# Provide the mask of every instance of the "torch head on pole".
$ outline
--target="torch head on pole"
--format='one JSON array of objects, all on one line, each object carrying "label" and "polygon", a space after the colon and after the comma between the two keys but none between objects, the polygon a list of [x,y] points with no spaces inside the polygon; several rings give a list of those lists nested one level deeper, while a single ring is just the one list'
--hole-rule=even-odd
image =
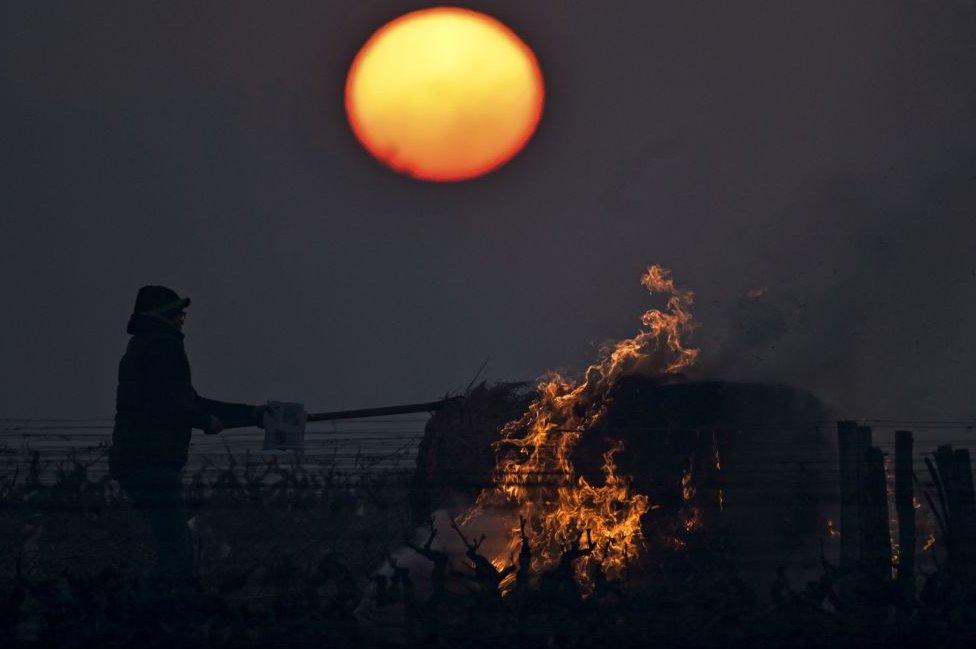
[{"label": "torch head on pole", "polygon": [[302,404],[270,401],[264,415],[263,427],[265,432],[263,450],[279,450],[283,451],[292,450],[303,451],[305,428],[308,417]]}]

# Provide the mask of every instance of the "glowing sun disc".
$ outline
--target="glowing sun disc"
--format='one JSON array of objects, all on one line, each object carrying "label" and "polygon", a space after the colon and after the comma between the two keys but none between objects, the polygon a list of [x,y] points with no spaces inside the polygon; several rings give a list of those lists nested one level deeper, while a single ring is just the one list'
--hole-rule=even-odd
[{"label": "glowing sun disc", "polygon": [[357,138],[373,156],[391,168],[424,180],[457,181],[478,177],[506,163],[523,148],[534,132],[542,114],[544,86],[538,62],[532,51],[515,33],[494,18],[475,11],[451,7],[438,7],[406,13],[377,30],[359,51],[352,64],[346,80],[345,103],[348,119]]}]

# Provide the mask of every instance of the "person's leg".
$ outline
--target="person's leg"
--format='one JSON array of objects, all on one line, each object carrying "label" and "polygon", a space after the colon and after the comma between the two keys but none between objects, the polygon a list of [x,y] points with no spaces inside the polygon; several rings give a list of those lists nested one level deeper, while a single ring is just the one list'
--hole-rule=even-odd
[{"label": "person's leg", "polygon": [[193,575],[193,553],[182,496],[182,486],[179,472],[168,474],[161,478],[156,507],[150,512],[150,521],[158,544],[160,570],[175,577],[188,577]]},{"label": "person's leg", "polygon": [[161,577],[175,579],[188,577],[193,574],[193,556],[191,543],[187,527],[182,497],[182,486],[179,472],[167,471],[146,471],[135,480],[123,485],[137,506],[145,511],[156,543],[157,557],[156,571]]}]

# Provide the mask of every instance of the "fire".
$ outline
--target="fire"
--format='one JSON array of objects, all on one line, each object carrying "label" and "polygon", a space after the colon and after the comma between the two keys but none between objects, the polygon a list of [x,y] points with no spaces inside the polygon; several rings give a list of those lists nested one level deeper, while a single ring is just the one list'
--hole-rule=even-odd
[{"label": "fire", "polygon": [[[602,484],[591,484],[585,477],[577,475],[571,456],[583,435],[605,416],[610,389],[622,375],[638,371],[663,375],[678,373],[696,361],[700,350],[686,346],[681,338],[694,327],[690,311],[694,298],[693,292],[677,289],[669,270],[652,264],[640,280],[649,292],[668,294],[666,310],[648,309],[641,317],[643,327],[635,336],[604,347],[599,360],[586,368],[581,379],[574,380],[552,372],[537,383],[538,394],[522,417],[503,426],[496,448],[499,455],[493,475],[493,486],[484,490],[463,521],[470,521],[488,507],[515,509],[524,520],[532,538],[532,574],[539,574],[553,567],[570,548],[579,548],[584,538],[590,551],[574,563],[577,580],[587,589],[594,567],[611,577],[618,576],[645,545],[640,518],[653,508],[647,496],[632,492],[629,478],[619,474],[613,457],[624,447],[619,442],[603,455]],[[520,525],[509,528],[507,549],[493,560],[499,563],[517,554],[521,544]],[[694,511],[686,524],[697,527],[698,514]],[[682,489],[694,489],[683,480]]]},{"label": "fire", "polygon": [[686,502],[692,501],[695,495],[696,491],[692,483],[693,473],[691,461],[690,461],[688,470],[684,472],[681,479],[682,495],[683,500]]},{"label": "fire", "polygon": [[836,538],[840,536],[840,531],[836,527],[832,519],[828,519],[827,524],[827,528],[828,536],[832,538]]},{"label": "fire", "polygon": [[701,511],[695,504],[695,498],[697,491],[693,482],[694,477],[693,462],[689,457],[689,467],[683,474],[680,482],[682,498],[685,504],[682,510],[683,525],[685,532],[692,532],[699,528],[702,524],[701,515]]}]

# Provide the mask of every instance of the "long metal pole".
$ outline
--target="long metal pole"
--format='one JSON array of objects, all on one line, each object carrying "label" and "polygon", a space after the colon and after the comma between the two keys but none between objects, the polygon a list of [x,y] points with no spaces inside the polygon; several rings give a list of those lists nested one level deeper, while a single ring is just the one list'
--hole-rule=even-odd
[{"label": "long metal pole", "polygon": [[[436,411],[448,404],[461,401],[464,397],[451,397],[439,401],[363,409],[310,413],[306,417],[308,422],[329,421],[373,417],[425,412],[431,413]],[[249,427],[253,426],[254,422],[224,422],[224,430]]]},{"label": "long metal pole", "polygon": [[362,418],[424,412],[434,412],[449,403],[457,401],[458,397],[432,402],[374,408],[314,413],[309,413],[306,420],[310,422]]}]

